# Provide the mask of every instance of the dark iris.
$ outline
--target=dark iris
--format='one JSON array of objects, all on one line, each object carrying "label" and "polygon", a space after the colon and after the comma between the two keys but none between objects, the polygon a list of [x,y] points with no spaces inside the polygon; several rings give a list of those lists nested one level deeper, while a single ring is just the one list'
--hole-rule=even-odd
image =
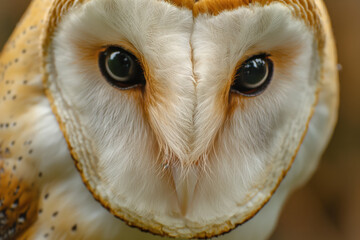
[{"label": "dark iris", "polygon": [[235,77],[233,84],[231,88],[234,92],[247,96],[255,96],[261,94],[266,88],[270,82],[272,77],[273,71],[273,62],[269,59],[267,55],[257,55],[252,57],[243,63],[237,71]]},{"label": "dark iris", "polygon": [[143,71],[136,57],[130,53],[119,47],[108,47],[105,51],[101,52],[99,56],[99,65],[101,72],[108,82],[113,86],[122,89],[127,89],[141,85],[145,85],[145,81]]}]

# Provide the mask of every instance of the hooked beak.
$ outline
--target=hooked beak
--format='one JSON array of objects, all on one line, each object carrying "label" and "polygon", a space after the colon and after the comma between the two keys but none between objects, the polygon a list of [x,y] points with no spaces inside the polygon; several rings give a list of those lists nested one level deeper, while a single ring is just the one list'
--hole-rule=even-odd
[{"label": "hooked beak", "polygon": [[188,169],[184,172],[184,171],[181,167],[177,166],[173,166],[171,169],[172,175],[177,197],[180,210],[182,215],[185,216],[193,200],[195,190],[198,180],[198,171],[196,168],[192,168]]}]

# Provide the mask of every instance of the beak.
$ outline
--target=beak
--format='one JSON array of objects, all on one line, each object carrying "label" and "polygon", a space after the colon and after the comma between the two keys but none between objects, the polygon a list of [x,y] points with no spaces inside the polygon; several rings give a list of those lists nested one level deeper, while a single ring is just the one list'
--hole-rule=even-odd
[{"label": "beak", "polygon": [[174,166],[171,170],[177,196],[179,207],[182,215],[185,216],[190,205],[192,203],[195,190],[198,180],[198,170],[195,168],[191,168],[185,171],[179,166]]}]

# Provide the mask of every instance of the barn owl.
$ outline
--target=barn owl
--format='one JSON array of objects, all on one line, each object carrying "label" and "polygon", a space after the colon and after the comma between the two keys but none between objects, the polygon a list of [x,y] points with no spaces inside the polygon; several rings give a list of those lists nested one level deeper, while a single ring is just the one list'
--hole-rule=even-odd
[{"label": "barn owl", "polygon": [[338,92],[335,48],[329,20],[322,0],[67,0],[34,0],[2,51],[0,67],[0,239],[158,239],[162,236],[180,238],[259,239],[266,239],[271,233],[286,197],[311,176],[337,122]]}]

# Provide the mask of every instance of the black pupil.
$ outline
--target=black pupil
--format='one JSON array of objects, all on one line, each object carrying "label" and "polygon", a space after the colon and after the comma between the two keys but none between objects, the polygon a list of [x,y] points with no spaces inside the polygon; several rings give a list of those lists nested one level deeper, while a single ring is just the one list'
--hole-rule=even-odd
[{"label": "black pupil", "polygon": [[238,73],[241,78],[247,81],[244,82],[244,87],[253,88],[251,87],[256,87],[263,81],[266,76],[267,72],[267,68],[266,63],[264,59],[258,58],[245,63]]},{"label": "black pupil", "polygon": [[108,58],[107,63],[108,67],[114,77],[125,78],[124,81],[131,74],[132,64],[133,64],[132,60],[129,55],[120,51],[115,51],[117,52],[112,52]]}]

